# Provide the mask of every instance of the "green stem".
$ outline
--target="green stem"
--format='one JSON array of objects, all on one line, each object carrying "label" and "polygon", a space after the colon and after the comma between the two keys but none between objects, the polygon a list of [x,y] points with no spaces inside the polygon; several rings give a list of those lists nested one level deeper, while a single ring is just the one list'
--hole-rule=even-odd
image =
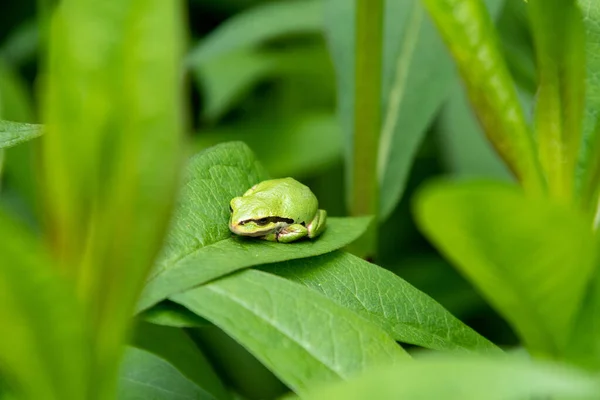
[{"label": "green stem", "polygon": [[[384,5],[383,0],[356,0],[355,69],[354,118],[354,135],[352,155],[352,171],[350,215],[378,215],[379,186],[377,176],[377,159],[381,121],[381,82],[383,17]],[[357,243],[355,251],[362,256],[374,256],[377,242],[377,231],[374,224]]]}]

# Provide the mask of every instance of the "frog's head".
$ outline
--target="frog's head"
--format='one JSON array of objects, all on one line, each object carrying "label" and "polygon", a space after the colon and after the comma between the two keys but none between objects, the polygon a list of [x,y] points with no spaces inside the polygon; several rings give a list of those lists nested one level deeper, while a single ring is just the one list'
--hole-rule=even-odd
[{"label": "frog's head", "polygon": [[279,216],[273,215],[273,208],[268,206],[264,202],[260,201],[255,197],[251,198],[247,197],[236,197],[231,200],[230,205],[231,216],[229,223],[229,229],[234,233],[238,235],[258,237],[266,235],[293,223],[293,219],[283,218]]}]

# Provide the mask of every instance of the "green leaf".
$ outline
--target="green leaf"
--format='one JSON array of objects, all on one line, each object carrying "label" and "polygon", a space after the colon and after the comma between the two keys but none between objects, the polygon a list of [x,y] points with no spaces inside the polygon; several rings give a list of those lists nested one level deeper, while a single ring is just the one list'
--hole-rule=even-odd
[{"label": "green leaf", "polygon": [[[381,103],[383,115],[380,141],[378,151],[378,177],[380,184],[380,219],[386,219],[401,198],[416,153],[429,126],[454,84],[455,76],[450,58],[445,54],[442,42],[419,0],[386,1],[383,42],[382,91]],[[326,17],[329,22],[325,27],[337,75],[338,89],[338,112],[348,151],[352,147],[354,89],[353,74],[354,47],[353,2],[342,0],[326,0]],[[490,10],[495,16],[504,0],[489,0]],[[351,161],[348,152],[346,158]]]},{"label": "green leaf", "polygon": [[584,112],[585,90],[585,32],[580,11],[575,0],[530,0],[529,6],[530,25],[535,46],[538,81],[537,99],[535,114],[535,136],[537,140],[540,161],[545,173],[550,193],[561,198],[569,199],[573,196],[575,168],[579,152],[581,139],[582,119]]},{"label": "green leaf", "polygon": [[0,149],[17,145],[42,135],[42,126],[37,124],[22,123],[0,120]]},{"label": "green leaf", "polygon": [[231,397],[222,383],[208,360],[191,338],[183,329],[162,326],[141,322],[136,327],[133,342],[134,346],[150,352],[162,358],[176,368],[186,377],[191,380],[214,398],[223,400]]},{"label": "green leaf", "polygon": [[76,400],[86,398],[88,369],[86,332],[81,308],[72,289],[54,270],[43,246],[20,226],[0,212],[0,252],[2,256],[2,266],[0,270],[0,341],[0,374],[19,399]]},{"label": "green leaf", "polygon": [[556,204],[545,198],[528,198],[516,187],[505,184],[486,182],[473,182],[458,184],[440,182],[427,187],[417,196],[416,213],[420,227],[427,237],[470,279],[493,306],[512,324],[530,351],[536,354],[559,356],[564,353],[564,346],[572,328],[575,316],[594,267],[595,241],[588,223],[579,213]]},{"label": "green leaf", "polygon": [[165,326],[185,328],[206,326],[210,323],[204,319],[192,313],[184,307],[170,301],[163,301],[140,313],[139,318],[153,324]]},{"label": "green leaf", "polygon": [[295,76],[304,76],[316,82],[332,79],[331,66],[323,45],[305,45],[292,47],[283,52],[279,49],[272,50],[245,48],[235,52],[229,53],[210,61],[193,66],[196,79],[203,94],[203,105],[202,116],[211,122],[218,120],[233,107],[255,86],[260,82],[268,80],[272,81]]},{"label": "green leaf", "polygon": [[[180,258],[159,265],[159,269],[150,278],[147,282],[138,304],[138,312],[143,310],[175,294],[239,270],[262,264],[278,262],[299,258],[304,258],[324,254],[346,246],[361,235],[370,222],[370,217],[342,218],[328,217],[326,231],[314,241],[305,241],[288,244],[269,242],[251,238],[232,237],[230,233],[225,238],[217,239],[213,242],[206,242],[205,246],[188,254],[182,254]],[[226,218],[219,223],[228,227]]]},{"label": "green leaf", "polygon": [[577,0],[582,12],[586,35],[586,64],[587,72],[585,88],[586,92],[585,113],[583,124],[583,135],[582,148],[577,172],[576,183],[587,206],[591,208],[596,207],[597,197],[597,183],[600,178],[600,123],[598,111],[600,107],[600,68],[600,4],[592,0]]},{"label": "green leaf", "polygon": [[486,138],[461,87],[456,87],[441,113],[438,132],[440,136],[440,149],[443,159],[453,175],[464,177],[481,177],[496,178],[504,180],[512,180],[513,178],[510,172],[494,150],[491,144]]},{"label": "green leaf", "polygon": [[385,369],[374,370],[348,383],[339,384],[317,390],[301,398],[309,400],[326,400],[330,399],[363,400],[375,398],[379,400],[414,399],[437,399],[452,400],[475,399],[502,400],[532,398],[595,398],[600,388],[596,379],[579,371],[549,364],[535,363],[526,360],[474,358],[431,358],[403,364]]},{"label": "green leaf", "polygon": [[173,366],[163,359],[149,352],[134,348],[128,348],[121,366],[121,372],[119,378],[119,388],[117,398],[121,400],[205,400],[214,400],[212,396],[196,385]]},{"label": "green leaf", "polygon": [[60,2],[52,14],[48,53],[43,72],[42,115],[47,134],[42,137],[40,176],[44,206],[42,210],[48,243],[64,272],[74,283],[79,297],[85,305],[94,343],[87,355],[93,370],[88,378],[92,398],[109,398],[114,391],[114,379],[136,300],[161,244],[168,223],[181,165],[184,124],[183,83],[181,71],[185,28],[182,2],[155,0],[113,1],[80,0]]},{"label": "green leaf", "polygon": [[518,100],[517,93],[501,53],[492,21],[481,0],[424,0],[425,5],[436,24],[456,62],[469,98],[477,116],[488,138],[509,167],[528,191],[543,192],[545,184],[538,161],[531,133]]},{"label": "green leaf", "polygon": [[279,3],[269,3],[252,8],[245,12],[237,14],[218,27],[188,55],[188,63],[194,66],[201,65],[231,52],[245,48],[257,46],[268,40],[278,36],[308,33],[317,33],[322,29],[321,2],[317,0],[295,0]]},{"label": "green leaf", "polygon": [[310,386],[347,379],[374,366],[406,361],[410,362],[405,352],[384,331],[347,309],[303,286],[261,271],[247,270],[174,296],[173,300],[214,323],[246,348],[295,392],[304,393]]},{"label": "green leaf", "polygon": [[[322,113],[307,113],[280,119],[260,120],[242,123],[208,132],[201,132],[197,137],[194,147],[200,149],[227,141],[243,141],[253,150],[257,157],[273,177],[280,177],[293,176],[297,178],[310,175],[327,168],[340,159],[342,152],[339,128],[333,115]],[[272,141],[275,134],[278,140]]]},{"label": "green leaf", "polygon": [[357,218],[328,218],[328,226],[325,232],[315,240],[286,244],[270,242],[232,235],[228,227],[230,199],[241,195],[251,186],[265,179],[266,175],[247,146],[238,141],[215,146],[200,153],[190,160],[179,201],[161,259],[148,281],[138,304],[138,311],[143,310],[172,295],[238,270],[256,265],[323,254],[345,246],[361,235],[370,221],[369,217]]},{"label": "green leaf", "polygon": [[338,251],[318,257],[314,257],[304,260],[295,260],[264,267],[263,269],[304,285],[320,293],[344,307],[352,310],[380,327],[396,340],[402,342],[439,350],[456,350],[468,352],[475,351],[489,352],[500,351],[493,344],[462,323],[431,298],[391,272],[348,253]]}]

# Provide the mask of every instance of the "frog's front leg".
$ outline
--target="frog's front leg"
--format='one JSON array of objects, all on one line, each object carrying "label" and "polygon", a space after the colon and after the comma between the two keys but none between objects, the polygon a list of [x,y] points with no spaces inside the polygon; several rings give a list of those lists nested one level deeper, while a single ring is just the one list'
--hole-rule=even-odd
[{"label": "frog's front leg", "polygon": [[312,221],[307,225],[308,237],[312,239],[316,237],[322,233],[325,229],[326,225],[327,213],[325,210],[319,209],[316,214]]},{"label": "frog's front leg", "polygon": [[300,224],[293,224],[284,228],[277,232],[274,232],[264,236],[263,239],[270,241],[274,241],[283,243],[287,243],[295,241],[307,236],[308,232],[307,228]]}]

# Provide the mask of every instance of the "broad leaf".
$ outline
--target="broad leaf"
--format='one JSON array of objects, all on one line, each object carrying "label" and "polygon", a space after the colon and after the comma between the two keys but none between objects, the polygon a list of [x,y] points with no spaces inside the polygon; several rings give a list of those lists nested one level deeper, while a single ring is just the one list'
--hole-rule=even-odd
[{"label": "broad leaf", "polygon": [[391,272],[348,253],[335,252],[319,257],[314,257],[304,260],[295,260],[264,267],[263,269],[304,285],[320,293],[346,308],[350,309],[379,326],[397,341],[440,350],[448,350],[493,352],[498,350],[493,344],[462,323],[431,298]]},{"label": "broad leaf", "polygon": [[149,399],[156,400],[214,400],[215,398],[192,382],[173,366],[163,359],[149,352],[134,348],[128,348],[121,366],[119,381],[118,400],[145,400]]},{"label": "broad leaf", "polygon": [[533,363],[529,360],[473,358],[432,358],[372,371],[348,383],[332,385],[302,397],[309,400],[325,400],[334,399],[357,400],[375,399],[382,400],[411,399],[433,399],[456,400],[471,399],[506,400],[532,398],[595,398],[600,388],[596,379],[579,371],[542,363]]},{"label": "broad leaf", "polygon": [[13,146],[40,136],[42,135],[42,126],[37,124],[22,123],[0,120],[0,149]]},{"label": "broad leaf", "polygon": [[141,322],[136,327],[133,342],[134,346],[150,352],[162,358],[180,371],[186,377],[191,380],[214,398],[222,400],[231,398],[229,394],[213,369],[209,361],[184,329],[154,325],[149,323]]},{"label": "broad leaf", "polygon": [[42,245],[20,226],[0,212],[0,252],[2,256],[2,265],[0,269],[0,339],[0,374],[19,399],[75,400],[86,398],[88,370],[86,334],[82,310],[71,287],[57,275]]},{"label": "broad leaf", "polygon": [[581,140],[582,118],[584,114],[585,86],[585,33],[580,10],[575,0],[530,0],[528,5],[533,39],[535,44],[538,81],[537,98],[535,114],[535,134],[540,161],[545,173],[550,193],[561,198],[570,198],[574,190],[574,176]]},{"label": "broad leaf", "polygon": [[556,356],[562,354],[594,265],[595,241],[588,222],[576,212],[553,203],[548,198],[527,198],[519,188],[505,184],[486,182],[475,182],[456,184],[441,182],[428,187],[419,194],[416,205],[417,218],[423,232],[477,287],[488,300],[512,325],[532,353]]},{"label": "broad leaf", "polygon": [[252,238],[244,238],[232,235],[228,228],[229,202],[233,197],[241,195],[254,184],[266,179],[266,175],[247,146],[239,142],[218,145],[198,154],[190,160],[179,201],[162,257],[147,283],[138,305],[138,311],[145,309],[170,296],[240,269],[262,264],[323,254],[345,246],[357,238],[367,227],[370,218],[328,218],[328,226],[324,233],[314,240],[307,240],[289,244],[275,243]]},{"label": "broad leaf", "polygon": [[473,108],[487,136],[500,155],[528,191],[539,192],[544,191],[544,182],[530,130],[527,124],[522,108],[519,103],[516,90],[500,51],[492,21],[481,0],[423,0],[426,6],[442,35],[457,65]]},{"label": "broad leaf", "polygon": [[245,12],[236,15],[218,27],[188,55],[188,64],[196,66],[209,62],[225,54],[244,48],[255,47],[267,40],[279,36],[303,33],[310,33],[319,32],[322,26],[321,3],[317,0],[294,0],[281,3],[268,3],[251,9]]},{"label": "broad leaf", "polygon": [[381,329],[349,310],[303,286],[261,271],[247,270],[174,296],[174,300],[217,325],[251,352],[287,385],[298,393],[303,393],[313,385],[347,379],[374,366],[410,361],[406,353]]},{"label": "broad leaf", "polygon": [[[338,161],[341,157],[341,139],[338,125],[333,115],[322,113],[308,113],[279,120],[271,119],[266,121],[262,119],[255,121],[241,123],[230,127],[219,128],[214,131],[202,132],[198,136],[194,146],[199,149],[227,141],[243,140],[254,152],[257,157],[273,177],[304,176],[320,171]],[[276,134],[277,140],[272,140]]]}]

